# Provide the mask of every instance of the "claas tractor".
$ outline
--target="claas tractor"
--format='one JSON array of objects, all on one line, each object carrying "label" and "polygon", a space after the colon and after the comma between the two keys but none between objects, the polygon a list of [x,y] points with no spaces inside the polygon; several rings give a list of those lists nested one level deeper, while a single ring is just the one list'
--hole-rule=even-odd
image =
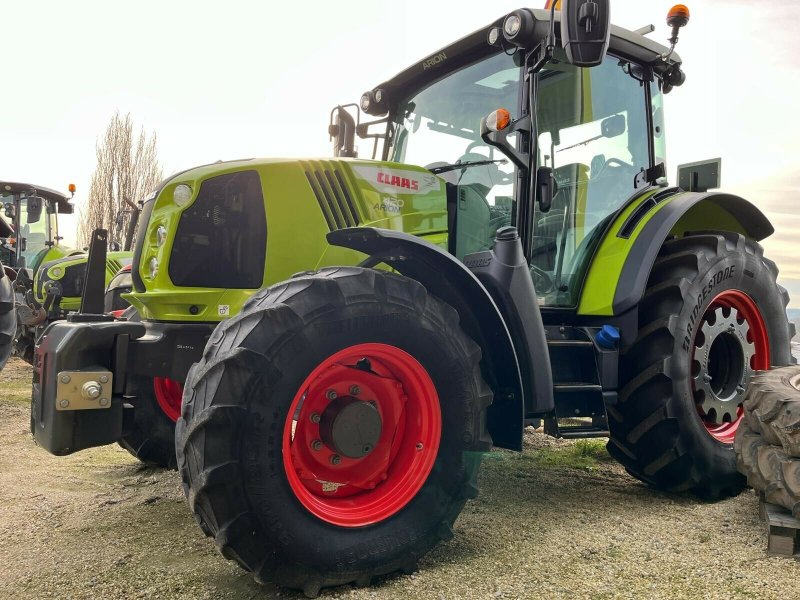
[{"label": "claas tractor", "polygon": [[[0,260],[5,266],[14,301],[12,306],[3,315],[15,312],[16,327],[10,341],[5,341],[6,329],[0,335],[0,356],[8,349],[31,364],[36,338],[49,323],[79,309],[86,269],[87,253],[61,244],[58,225],[58,214],[74,214],[74,207],[71,203],[76,187],[70,183],[68,195],[42,186],[15,182],[0,181],[0,192],[4,218],[0,216]],[[132,261],[132,252],[108,252],[107,277],[109,283],[117,271]]]},{"label": "claas tractor", "polygon": [[[759,244],[774,228],[754,203],[732,194],[709,191],[708,170],[693,166],[683,188],[667,185],[663,98],[686,78],[674,42],[690,15],[683,5],[670,10],[671,48],[609,23],[608,0],[563,0],[560,10],[519,9],[431,54],[363,95],[358,106],[337,106],[332,113],[333,159],[242,160],[201,166],[170,177],[144,202],[131,273],[130,309],[119,319],[101,313],[107,231],[94,232],[81,311],[47,328],[36,349],[31,425],[37,443],[57,456],[118,441],[142,460],[178,467],[191,511],[222,554],[263,580],[316,595],[324,587],[350,583],[368,586],[375,576],[416,569],[418,559],[449,536],[466,501],[478,493],[477,474],[482,455],[493,447],[521,451],[524,427],[540,419],[547,434],[564,438],[608,437],[608,450],[632,476],[657,489],[715,499],[738,493],[746,483],[737,470],[732,443],[751,372],[791,362],[786,291],[776,283],[777,269]],[[358,157],[358,144],[372,149],[373,157]]]}]

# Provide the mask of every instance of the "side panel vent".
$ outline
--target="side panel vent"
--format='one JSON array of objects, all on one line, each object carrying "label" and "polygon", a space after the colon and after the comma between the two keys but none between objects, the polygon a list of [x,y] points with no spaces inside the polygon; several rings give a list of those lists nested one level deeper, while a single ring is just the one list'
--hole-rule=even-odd
[{"label": "side panel vent", "polygon": [[630,238],[636,227],[650,210],[654,208],[657,204],[670,197],[676,193],[680,192],[680,188],[670,188],[654,194],[633,211],[621,228],[617,236],[626,239]]},{"label": "side panel vent", "polygon": [[351,227],[356,227],[359,223],[359,218],[355,203],[344,177],[338,168],[330,164],[315,164],[305,163],[305,175],[316,198],[330,231]]}]

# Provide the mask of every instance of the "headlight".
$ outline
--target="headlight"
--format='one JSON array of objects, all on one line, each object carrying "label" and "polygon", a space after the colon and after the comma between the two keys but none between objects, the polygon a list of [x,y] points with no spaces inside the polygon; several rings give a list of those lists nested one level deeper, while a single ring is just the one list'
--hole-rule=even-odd
[{"label": "headlight", "polygon": [[165,226],[161,225],[157,228],[156,235],[156,246],[158,247],[162,246],[165,242],[167,237],[167,230]]},{"label": "headlight", "polygon": [[148,263],[149,275],[151,279],[155,279],[158,273],[159,265],[158,261],[156,257],[152,257]]},{"label": "headlight", "polygon": [[173,193],[173,200],[177,206],[182,207],[186,205],[191,200],[192,194],[192,190],[190,186],[183,184],[179,184],[175,189]]},{"label": "headlight", "polygon": [[50,274],[52,278],[59,278],[63,275],[63,271],[61,267],[55,267],[51,269]]}]

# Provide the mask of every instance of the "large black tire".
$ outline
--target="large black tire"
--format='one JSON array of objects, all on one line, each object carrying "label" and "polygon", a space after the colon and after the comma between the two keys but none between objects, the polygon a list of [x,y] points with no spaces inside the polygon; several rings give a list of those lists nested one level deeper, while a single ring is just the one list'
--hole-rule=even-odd
[{"label": "large black tire", "polygon": [[753,378],[744,403],[745,417],[736,434],[735,446],[738,468],[753,488],[763,493],[767,501],[784,507],[792,511],[795,517],[800,518],[800,388],[800,367],[792,366],[758,373]]},{"label": "large black tire", "polygon": [[119,445],[141,461],[151,465],[176,470],[177,464],[175,448],[175,424],[162,410],[157,401],[154,389],[154,382],[152,377],[139,377],[128,383],[128,395],[133,396],[134,414],[134,421],[124,437],[119,440]]},{"label": "large black tire", "polygon": [[[182,418],[178,421],[176,437],[178,463],[189,504],[205,533],[213,537],[220,552],[254,574],[257,580],[302,590],[311,598],[323,587],[352,583],[368,586],[374,576],[416,569],[417,560],[441,540],[452,537],[452,525],[468,499],[477,494],[476,475],[481,453],[492,445],[483,425],[492,394],[480,375],[480,348],[461,331],[456,311],[428,293],[418,282],[393,274],[362,268],[333,268],[278,284],[254,294],[239,315],[219,325],[207,343],[202,361],[191,368],[184,393]],[[361,344],[387,344],[410,355],[425,369],[437,391],[441,408],[440,444],[433,466],[416,495],[395,513],[374,523],[356,527],[343,527],[323,521],[306,508],[290,485],[283,462],[283,438],[288,416],[300,420],[298,399],[312,370],[336,353]]]},{"label": "large black tire", "polygon": [[15,299],[11,281],[8,275],[6,275],[2,264],[0,262],[0,370],[1,372],[11,354],[17,326],[15,312]]},{"label": "large black tire", "polygon": [[[174,470],[177,465],[175,449],[175,424],[164,412],[157,401],[152,377],[134,377],[128,384],[127,394],[133,398],[134,412],[134,421],[123,438],[119,441],[119,445],[141,461],[148,464]],[[140,321],[139,313],[131,306],[123,313],[122,318],[133,321]]]},{"label": "large black tire", "polygon": [[[785,310],[789,298],[787,292],[776,283],[777,269],[773,262],[765,258],[760,245],[737,234],[715,233],[693,235],[665,242],[650,274],[645,295],[639,306],[639,333],[636,342],[624,350],[622,358],[622,386],[618,403],[608,408],[610,435],[608,450],[635,477],[657,488],[674,492],[690,491],[703,498],[714,499],[738,493],[746,482],[737,470],[733,444],[724,442],[709,433],[697,411],[707,397],[696,389],[695,376],[704,374],[695,353],[702,327],[711,326],[724,314],[709,310],[713,300],[723,294],[742,292],[751,299],[765,326],[770,359],[773,365],[791,364],[790,340],[793,334]],[[749,371],[742,367],[740,384],[735,385],[738,395],[742,396]],[[735,396],[726,407],[735,417],[737,404]],[[736,317],[728,308],[727,319]],[[710,361],[706,359],[706,366],[710,372]],[[730,366],[721,361],[722,369]]]}]

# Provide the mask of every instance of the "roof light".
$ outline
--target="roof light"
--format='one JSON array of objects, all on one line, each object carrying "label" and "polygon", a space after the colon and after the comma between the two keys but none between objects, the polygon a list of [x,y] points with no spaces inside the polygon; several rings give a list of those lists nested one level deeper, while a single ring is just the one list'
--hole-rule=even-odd
[{"label": "roof light", "polygon": [[488,34],[488,43],[493,46],[496,45],[499,39],[501,31],[499,27],[493,27]]},{"label": "roof light", "polygon": [[360,101],[360,107],[364,112],[368,112],[371,105],[371,100],[369,92],[362,94]]},{"label": "roof light", "polygon": [[668,13],[667,20],[667,25],[671,27],[682,27],[689,23],[690,16],[690,12],[687,6],[682,4],[678,4],[673,6]]},{"label": "roof light", "polygon": [[76,190],[76,186],[74,183],[70,183],[68,186],[68,191],[73,194],[74,194]]},{"label": "roof light", "polygon": [[521,19],[519,15],[512,13],[506,17],[503,26],[504,33],[509,37],[515,36],[519,31],[521,27]]}]

